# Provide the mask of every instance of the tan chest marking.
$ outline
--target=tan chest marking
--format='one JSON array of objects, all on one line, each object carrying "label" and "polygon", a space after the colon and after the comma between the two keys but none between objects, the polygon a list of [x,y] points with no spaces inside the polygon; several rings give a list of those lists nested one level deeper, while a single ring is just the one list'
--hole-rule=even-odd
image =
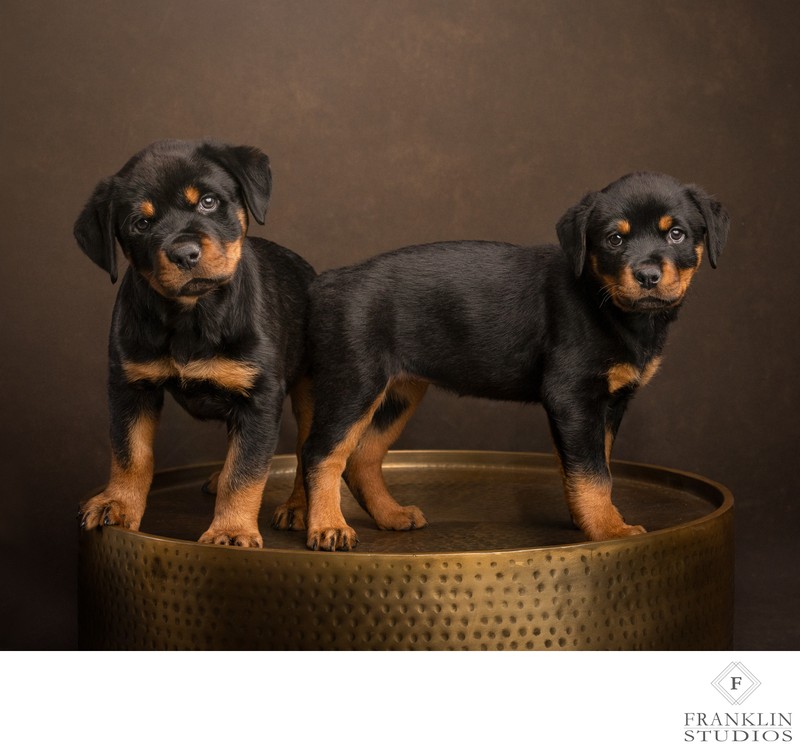
[{"label": "tan chest marking", "polygon": [[648,383],[656,373],[661,363],[661,357],[655,357],[641,370],[630,364],[621,364],[613,365],[608,371],[607,375],[609,390],[611,394],[623,388],[630,386],[642,387]]},{"label": "tan chest marking", "polygon": [[246,395],[252,387],[260,371],[255,365],[222,357],[194,360],[181,364],[170,358],[166,357],[146,362],[125,362],[122,367],[129,382],[145,382],[161,383],[171,378],[177,378],[182,384],[194,381],[205,381],[224,389]]}]

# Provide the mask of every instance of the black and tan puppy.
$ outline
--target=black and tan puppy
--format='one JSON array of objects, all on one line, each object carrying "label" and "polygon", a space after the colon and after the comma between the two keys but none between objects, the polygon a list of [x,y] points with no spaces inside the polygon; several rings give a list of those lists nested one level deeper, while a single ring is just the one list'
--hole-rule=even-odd
[{"label": "black and tan puppy", "polygon": [[[312,349],[315,402],[312,430],[302,452],[308,498],[307,543],[311,549],[350,549],[358,540],[340,510],[339,479],[342,474],[355,497],[381,528],[401,530],[422,527],[426,522],[418,507],[400,507],[389,494],[382,476],[382,460],[431,383],[462,395],[544,404],[561,465],[566,500],[574,520],[589,540],[601,540],[641,533],[643,527],[626,524],[613,504],[609,454],[624,412],[635,391],[648,382],[658,368],[669,324],[674,320],[704,253],[714,267],[727,237],[729,220],[722,206],[699,189],[660,174],[635,173],[589,195],[564,215],[557,227],[560,244],[527,248],[488,242],[454,242],[412,247],[381,255],[359,265],[321,274],[313,284],[308,346]],[[277,527],[295,527],[305,511],[300,494],[275,514]]]},{"label": "black and tan puppy", "polygon": [[[83,528],[117,524],[136,531],[142,518],[153,472],[153,438],[166,390],[195,418],[225,420],[230,444],[223,469],[208,482],[217,495],[214,518],[201,542],[245,546],[262,546],[257,517],[278,433],[284,398],[290,392],[302,442],[309,425],[311,404],[304,339],[312,268],[295,253],[266,240],[247,237],[247,208],[260,224],[264,221],[272,185],[268,158],[257,149],[206,142],[161,141],[136,154],[117,174],[100,182],[75,225],[75,236],[82,251],[117,280],[116,243],[130,263],[121,283],[113,314],[109,346],[109,389],[112,452],[111,475],[107,488],[82,506]],[[302,479],[298,478],[294,492],[303,494]]]}]

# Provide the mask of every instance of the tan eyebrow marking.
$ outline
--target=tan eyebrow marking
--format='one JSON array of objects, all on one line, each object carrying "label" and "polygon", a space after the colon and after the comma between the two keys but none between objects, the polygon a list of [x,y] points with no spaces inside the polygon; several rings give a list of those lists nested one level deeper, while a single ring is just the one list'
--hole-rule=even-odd
[{"label": "tan eyebrow marking", "polygon": [[629,221],[625,219],[620,219],[622,220],[617,221],[616,228],[619,233],[625,235],[629,234],[631,230],[631,225]]},{"label": "tan eyebrow marking", "polygon": [[193,206],[198,204],[200,198],[200,194],[197,188],[193,186],[188,186],[184,188],[184,195],[186,199]]},{"label": "tan eyebrow marking", "polygon": [[673,217],[669,215],[664,215],[659,219],[658,226],[661,231],[666,231],[670,229],[673,224]]},{"label": "tan eyebrow marking", "polygon": [[155,215],[155,208],[153,203],[149,200],[145,200],[140,204],[139,208],[140,212],[144,217],[151,218]]}]

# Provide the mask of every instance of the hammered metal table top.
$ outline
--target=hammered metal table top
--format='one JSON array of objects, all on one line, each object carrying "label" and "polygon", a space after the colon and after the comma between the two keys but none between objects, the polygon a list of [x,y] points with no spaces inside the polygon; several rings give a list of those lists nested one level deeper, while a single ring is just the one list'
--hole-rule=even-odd
[{"label": "hammered metal table top", "polygon": [[[342,484],[343,515],[358,533],[359,545],[351,554],[420,554],[523,549],[586,543],[581,533],[572,524],[563,497],[560,477],[554,457],[546,454],[455,451],[397,451],[388,454],[384,467],[387,485],[399,503],[419,505],[429,522],[427,527],[409,532],[379,531]],[[729,510],[732,503],[728,490],[701,477],[652,466],[617,462],[612,464],[615,502],[628,522],[643,525],[652,533],[681,527]],[[184,541],[194,541],[205,531],[213,515],[214,497],[202,493],[203,482],[221,465],[210,464],[157,472],[141,529],[144,534]],[[305,532],[274,531],[270,523],[274,509],[291,493],[295,462],[294,456],[275,456],[259,520],[265,549],[305,551]]]}]

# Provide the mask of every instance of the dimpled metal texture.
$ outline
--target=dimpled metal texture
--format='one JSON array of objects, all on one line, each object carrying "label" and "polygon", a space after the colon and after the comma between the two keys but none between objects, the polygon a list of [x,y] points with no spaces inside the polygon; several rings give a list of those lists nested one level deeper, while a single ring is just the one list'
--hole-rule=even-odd
[{"label": "dimpled metal texture", "polygon": [[265,549],[217,547],[195,543],[213,514],[213,500],[199,488],[216,466],[206,465],[157,473],[141,533],[112,527],[81,534],[79,584],[80,638],[84,649],[491,650],[726,649],[732,642],[733,558],[732,496],[724,487],[691,474],[631,463],[614,463],[615,501],[629,522],[642,523],[652,532],[627,539],[589,543],[572,527],[562,496],[554,457],[530,453],[428,452],[390,452],[385,464],[387,483],[400,503],[416,503],[425,513],[430,526],[410,532],[379,531],[343,488],[343,511],[361,540],[353,552],[313,552],[305,549],[305,532],[276,531],[269,526],[273,509],[290,493],[295,463],[291,456],[275,457],[260,520]]}]

